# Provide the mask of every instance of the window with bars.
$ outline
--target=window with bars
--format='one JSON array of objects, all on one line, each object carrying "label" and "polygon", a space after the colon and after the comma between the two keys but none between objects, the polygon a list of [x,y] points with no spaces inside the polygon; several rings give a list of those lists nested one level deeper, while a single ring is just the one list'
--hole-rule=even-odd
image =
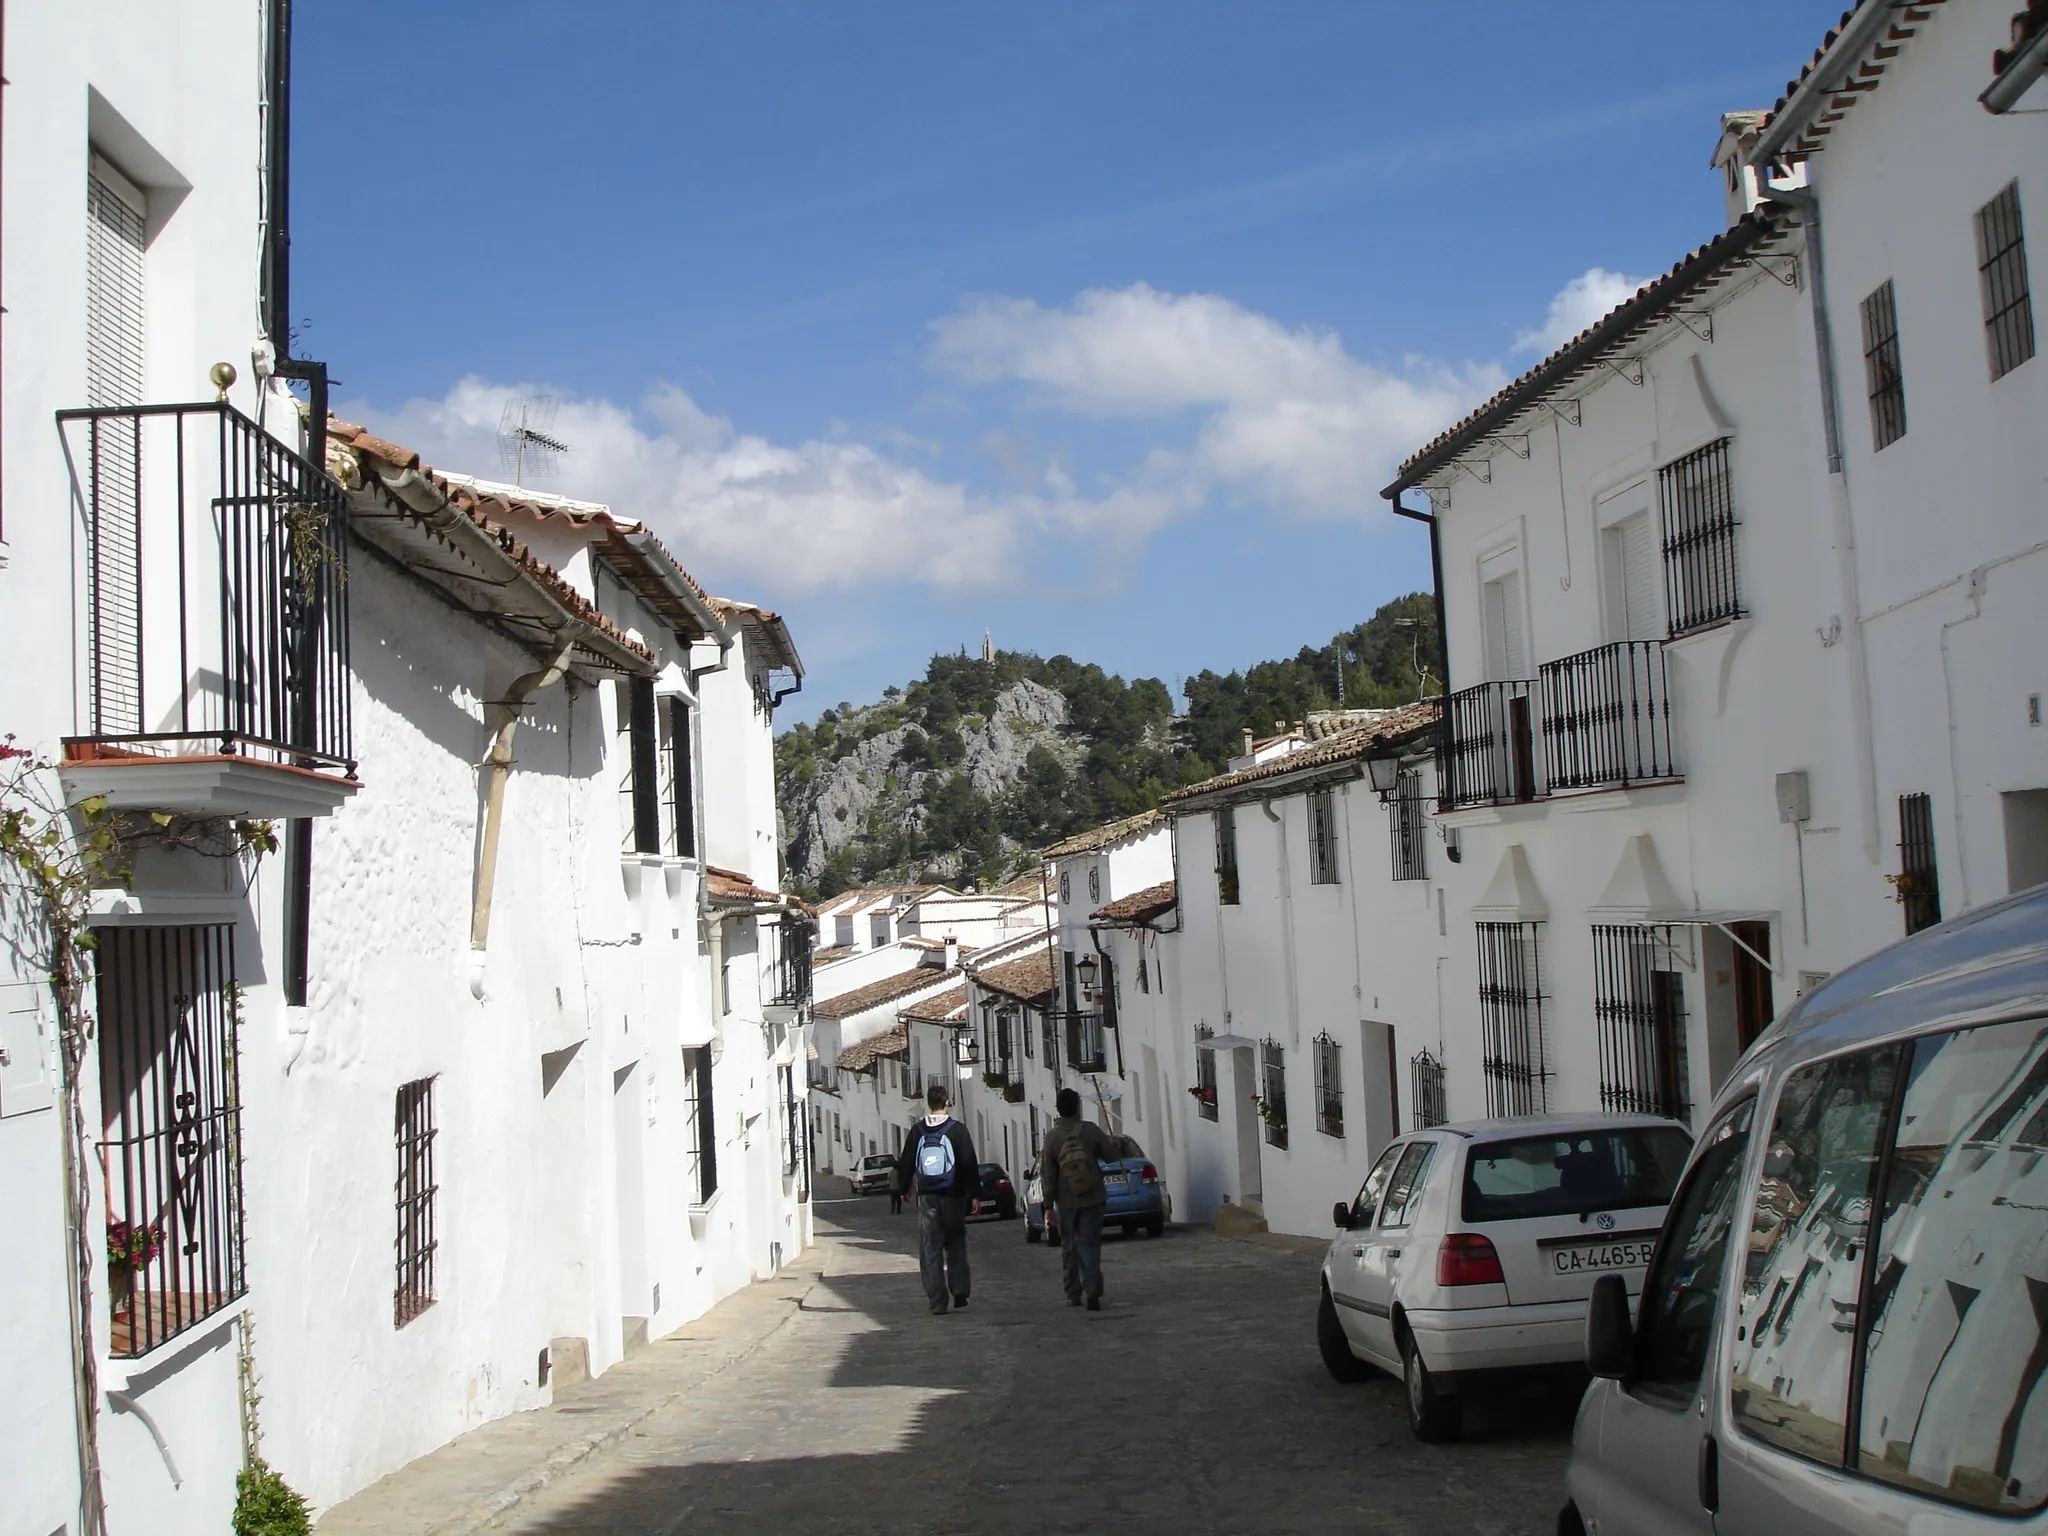
[{"label": "window with bars", "polygon": [[1310,853],[1310,883],[1321,884],[1339,884],[1338,858],[1334,806],[1334,791],[1325,788],[1311,791],[1307,797]]},{"label": "window with bars", "polygon": [[622,852],[656,854],[662,853],[660,767],[657,702],[652,679],[628,678],[616,683],[617,718],[616,733],[626,739],[620,784],[622,820]]},{"label": "window with bars", "polygon": [[1216,867],[1220,903],[1227,905],[1240,904],[1240,890],[1237,853],[1237,838],[1234,808],[1224,807],[1214,811],[1216,846]]},{"label": "window with bars", "polygon": [[1194,1092],[1200,1117],[1212,1121],[1219,1119],[1216,1051],[1213,1047],[1204,1043],[1209,1037],[1207,1032],[1197,1032],[1196,1081]]},{"label": "window with bars", "polygon": [[1264,1137],[1268,1144],[1281,1149],[1288,1147],[1288,1126],[1284,1047],[1270,1038],[1260,1044],[1261,1093],[1256,1106],[1264,1127]]},{"label": "window with bars", "polygon": [[1325,1031],[1313,1041],[1314,1088],[1317,1130],[1324,1134],[1341,1138],[1344,1134],[1343,1087],[1341,1073],[1341,1048],[1339,1042]]},{"label": "window with bars", "polygon": [[1448,1119],[1444,1064],[1430,1052],[1422,1050],[1411,1059],[1411,1100],[1414,1120],[1413,1129],[1424,1130],[1446,1123]]},{"label": "window with bars", "polygon": [[435,1272],[438,1243],[436,1223],[437,1191],[435,1144],[437,1137],[433,1077],[411,1081],[396,1090],[394,1128],[397,1158],[394,1199],[396,1221],[395,1256],[394,1326],[403,1328],[436,1301]]},{"label": "window with bars", "polygon": [[1742,616],[1739,587],[1729,439],[1724,438],[1659,469],[1658,476],[1663,539],[1662,543],[1669,634],[1674,637]]},{"label": "window with bars", "polygon": [[1980,282],[1991,376],[1994,382],[2035,355],[2035,338],[2018,187],[2015,179],[1975,215]]},{"label": "window with bars", "polygon": [[[685,1049],[686,1087],[689,1109],[691,1184],[695,1205],[708,1205],[718,1190],[717,1134],[713,1087],[713,1057],[711,1045]],[[834,1114],[835,1137],[841,1130],[840,1117]]]},{"label": "window with bars", "polygon": [[1893,882],[1904,911],[1905,932],[1909,935],[1938,924],[1942,919],[1935,838],[1930,796],[1924,792],[1899,796],[1900,845],[1901,867]]},{"label": "window with bars", "polygon": [[239,1299],[246,1290],[232,925],[108,928],[98,934],[96,973],[103,1172],[113,1356],[135,1359]]},{"label": "window with bars", "polygon": [[1392,867],[1391,877],[1395,882],[1426,879],[1425,852],[1427,825],[1421,772],[1414,768],[1398,773],[1395,789],[1388,802]]},{"label": "window with bars", "polygon": [[691,858],[696,856],[697,842],[692,741],[691,704],[678,694],[663,697],[663,772],[662,795],[666,837],[665,851],[673,857]]},{"label": "window with bars", "polygon": [[1862,301],[1861,314],[1865,363],[1874,450],[1881,450],[1903,436],[1907,429],[1906,408],[1894,284],[1889,279]]},{"label": "window with bars", "polygon": [[1544,1024],[1538,924],[1529,922],[1477,923],[1483,1063],[1488,1116],[1539,1114],[1547,1108],[1548,1068]]},{"label": "window with bars", "polygon": [[1049,1069],[1057,1076],[1060,1069],[1059,1023],[1053,1011],[1048,1010],[1040,1014],[1043,1060]]},{"label": "window with bars", "polygon": [[1688,1111],[1683,976],[1668,963],[1677,955],[1674,930],[1665,926],[1595,926],[1592,930],[1595,966],[1595,1012],[1601,1075],[1600,1096],[1603,1109],[1615,1113],[1660,1115],[1682,1120]]},{"label": "window with bars", "polygon": [[787,1139],[784,1173],[788,1176],[796,1176],[802,1165],[802,1139],[803,1119],[795,1085],[794,1064],[783,1064],[778,1069],[778,1083],[784,1108],[784,1121]]}]

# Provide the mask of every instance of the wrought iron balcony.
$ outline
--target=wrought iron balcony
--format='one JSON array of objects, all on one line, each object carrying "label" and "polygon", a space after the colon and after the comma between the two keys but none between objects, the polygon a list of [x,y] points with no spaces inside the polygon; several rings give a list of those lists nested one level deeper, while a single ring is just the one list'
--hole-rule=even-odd
[{"label": "wrought iron balcony", "polygon": [[1439,737],[1439,810],[1449,811],[1464,807],[1534,800],[1540,792],[1535,749],[1533,684],[1527,680],[1485,683],[1455,692],[1446,699]]},{"label": "wrought iron balcony", "polygon": [[334,810],[354,789],[347,596],[348,508],[343,488],[234,408],[224,402],[71,410],[58,413],[80,525],[73,589],[80,619],[76,714],[83,730],[66,740],[64,784],[75,798],[102,794],[118,808],[242,816],[314,816]]},{"label": "wrought iron balcony", "polygon": [[813,942],[816,931],[815,922],[792,915],[783,917],[777,926],[777,945],[770,968],[769,1005],[800,1010],[809,1005],[813,997]]},{"label": "wrought iron balcony", "polygon": [[1540,670],[1546,774],[1550,791],[1622,786],[1681,778],[1673,750],[1664,641],[1643,640],[1612,643],[1544,665]]},{"label": "wrought iron balcony", "polygon": [[1062,1015],[1068,1068],[1083,1073],[1101,1073],[1107,1070],[1106,1041],[1104,1027],[1104,1015],[1099,1011],[1065,1010]]}]

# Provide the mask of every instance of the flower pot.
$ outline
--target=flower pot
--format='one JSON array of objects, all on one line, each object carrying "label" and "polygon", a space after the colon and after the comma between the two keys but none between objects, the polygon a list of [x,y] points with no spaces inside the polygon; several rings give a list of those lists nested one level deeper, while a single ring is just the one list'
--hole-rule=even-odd
[{"label": "flower pot", "polygon": [[112,1318],[119,1320],[125,1320],[130,1317],[132,1309],[134,1276],[132,1270],[125,1268],[116,1268],[109,1271],[109,1290]]}]

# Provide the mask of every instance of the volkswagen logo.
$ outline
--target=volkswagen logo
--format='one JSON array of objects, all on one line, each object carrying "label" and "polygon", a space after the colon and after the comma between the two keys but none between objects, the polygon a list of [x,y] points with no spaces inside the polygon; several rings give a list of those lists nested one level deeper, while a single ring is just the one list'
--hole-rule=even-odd
[{"label": "volkswagen logo", "polygon": [[1595,1224],[1601,1231],[1610,1231],[1615,1227],[1616,1223],[1614,1216],[1608,1213],[1601,1213],[1595,1219]]}]

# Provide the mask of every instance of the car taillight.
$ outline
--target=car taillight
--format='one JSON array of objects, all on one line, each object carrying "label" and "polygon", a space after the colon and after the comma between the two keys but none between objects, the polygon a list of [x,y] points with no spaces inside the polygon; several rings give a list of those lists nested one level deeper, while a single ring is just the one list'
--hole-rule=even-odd
[{"label": "car taillight", "polygon": [[1478,1234],[1462,1233],[1447,1236],[1440,1247],[1437,1266],[1437,1284],[1447,1287],[1486,1284],[1504,1284],[1504,1276],[1496,1250],[1488,1238]]},{"label": "car taillight", "polygon": [[1008,1179],[998,1180],[996,1187],[1000,1190],[1012,1190],[1012,1185]]},{"label": "car taillight", "polygon": [[1158,1182],[1158,1174],[1155,1166],[1148,1162],[1143,1165],[1141,1171],[1141,1182],[1145,1184],[1154,1184]]}]

